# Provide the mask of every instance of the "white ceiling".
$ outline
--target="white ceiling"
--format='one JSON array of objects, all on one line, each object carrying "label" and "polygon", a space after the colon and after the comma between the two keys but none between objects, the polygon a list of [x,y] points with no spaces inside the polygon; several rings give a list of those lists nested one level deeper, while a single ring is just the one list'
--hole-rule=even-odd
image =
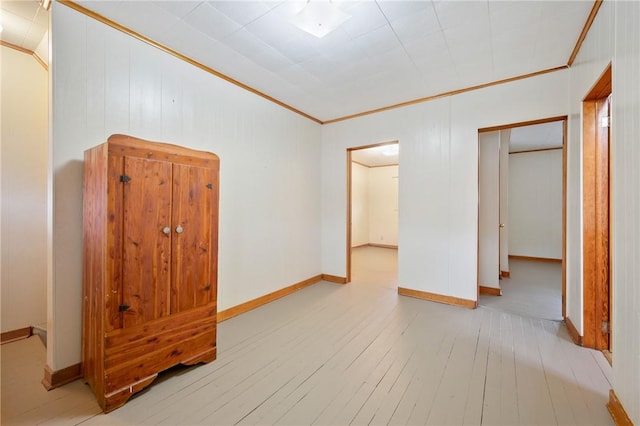
[{"label": "white ceiling", "polygon": [[[546,1],[508,1],[370,0],[360,1],[332,0],[335,4],[352,17],[340,27],[320,40],[296,27],[288,20],[306,5],[306,1],[103,1],[81,0],[79,4],[318,119],[323,121],[476,85],[566,65],[592,7],[594,0]],[[34,0],[2,1],[0,21],[5,28],[1,38],[33,51],[43,34],[45,15]],[[8,19],[23,22],[28,29],[14,34]]]},{"label": "white ceiling", "polygon": [[594,1],[434,1],[332,1],[353,17],[321,40],[300,30],[288,21],[307,3],[300,1],[93,1],[82,0],[81,5],[171,48],[289,105],[323,121],[436,94],[566,65],[592,7]]},{"label": "white ceiling", "polygon": [[520,127],[512,128],[509,143],[509,153],[539,149],[560,148],[563,144],[563,121],[556,121],[547,123]]},{"label": "white ceiling", "polygon": [[3,30],[0,34],[0,40],[10,43],[22,48],[35,52],[48,30],[48,12],[42,8],[37,0],[7,1],[4,0],[0,2],[0,20]]},{"label": "white ceiling", "polygon": [[[395,165],[399,164],[399,155],[397,151],[393,154],[390,154],[388,150],[391,145],[384,145],[380,146],[355,150],[351,151],[351,159],[359,164],[370,167],[378,167],[382,166]],[[397,143],[392,145],[399,146]]]}]

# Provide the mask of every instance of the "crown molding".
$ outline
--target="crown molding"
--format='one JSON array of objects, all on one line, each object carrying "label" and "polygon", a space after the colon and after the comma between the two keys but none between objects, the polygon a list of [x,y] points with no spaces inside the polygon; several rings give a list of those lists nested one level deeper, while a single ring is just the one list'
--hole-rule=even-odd
[{"label": "crown molding", "polygon": [[38,54],[33,51],[11,43],[1,40],[0,41],[0,45],[29,55],[33,57],[44,69],[46,72],[48,69],[48,65]]},{"label": "crown molding", "polygon": [[[263,98],[315,122],[322,125],[335,123],[394,109],[413,105],[459,94],[533,77],[567,69],[571,67],[602,4],[603,0],[595,0],[594,4],[566,65],[560,66],[468,87],[419,98],[361,112],[334,118],[324,121],[317,118],[245,84],[229,76],[164,45],[84,7],[71,0],[58,0],[57,2],[73,9],[85,15],[167,53],[228,82]],[[31,51],[25,53],[31,53],[42,65],[43,61]],[[3,46],[8,44],[2,41]]]},{"label": "crown molding", "polygon": [[323,122],[317,118],[303,112],[285,103],[243,83],[227,75],[189,57],[173,49],[122,25],[84,7],[70,0],[58,0],[57,3],[62,4],[74,10],[113,28],[149,45],[161,50],[198,68],[252,93],[319,124],[323,124]]}]

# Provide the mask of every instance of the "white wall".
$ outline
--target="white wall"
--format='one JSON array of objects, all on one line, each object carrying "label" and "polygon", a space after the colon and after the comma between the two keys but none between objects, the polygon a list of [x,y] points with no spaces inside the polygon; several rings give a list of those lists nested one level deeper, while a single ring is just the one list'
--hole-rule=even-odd
[{"label": "white wall", "polygon": [[47,64],[49,64],[49,32],[47,31],[43,36],[41,40],[35,50],[35,54],[43,61]]},{"label": "white wall", "polygon": [[5,332],[34,325],[40,325],[46,323],[46,223],[47,205],[46,200],[48,148],[48,73],[38,64],[32,56],[0,45],[1,64],[1,160],[1,276],[0,280],[1,306],[1,331]]},{"label": "white wall", "polygon": [[368,239],[369,243],[396,246],[398,245],[398,193],[399,169],[397,165],[392,166],[380,167],[373,167],[369,169],[368,189],[369,191],[369,228]]},{"label": "white wall", "polygon": [[346,276],[345,248],[346,244],[346,171],[343,166],[346,149],[387,140],[399,140],[401,149],[402,178],[399,183],[399,286],[472,300],[477,299],[477,248],[478,128],[567,114],[567,71],[563,70],[527,79],[491,87],[328,125],[322,126],[322,271],[328,274]]},{"label": "white wall", "polygon": [[582,257],[582,150],[581,142],[582,124],[581,120],[582,108],[582,101],[612,60],[614,36],[614,24],[613,20],[614,2],[604,1],[598,13],[575,61],[570,71],[569,88],[569,96],[570,110],[567,133],[567,219],[567,314],[582,335],[583,328]]},{"label": "white wall", "polygon": [[613,140],[612,144],[613,218],[613,373],[613,387],[634,424],[640,425],[640,265],[638,261],[640,257],[640,174],[637,169],[640,162],[640,78],[640,2],[620,2],[615,4],[615,48],[613,62]]},{"label": "white wall", "polygon": [[509,155],[509,220],[510,227],[509,240],[509,254],[515,255],[554,259],[562,259],[562,149],[555,150],[520,153],[513,153]]},{"label": "white wall", "polygon": [[613,140],[612,144],[613,218],[613,338],[614,388],[634,424],[640,425],[640,265],[638,261],[640,257],[640,174],[638,170],[640,163],[640,78],[640,2],[621,2],[615,4],[615,47],[613,63]]},{"label": "white wall", "polygon": [[53,282],[51,304],[53,326],[49,341],[47,363],[56,371],[80,361],[81,311],[81,244],[83,151],[106,140],[112,133],[123,133],[150,140],[164,141],[216,153],[221,159],[220,197],[218,310],[222,310],[321,273],[320,250],[320,125],[306,119],[59,4],[54,2],[52,11],[53,145]]},{"label": "white wall", "polygon": [[[613,388],[633,423],[640,424],[640,263],[640,175],[637,168],[640,163],[640,127],[637,122],[640,115],[640,35],[640,2],[616,2],[604,1],[594,22],[570,71],[570,117],[568,125],[568,217],[581,218],[581,193],[582,165],[581,126],[582,100],[611,61],[613,96],[611,159],[612,211],[612,260],[613,318],[612,322]],[[568,315],[582,334],[582,221],[571,221],[568,231]]]},{"label": "white wall", "polygon": [[354,247],[369,244],[369,168],[365,166],[352,162],[351,176],[352,182],[352,190],[351,194],[352,198],[352,228],[351,245]]},{"label": "white wall", "polygon": [[399,170],[397,165],[380,167],[368,167],[352,162],[352,247],[368,244],[376,244],[398,246],[398,190]]},{"label": "white wall", "polygon": [[[640,2],[613,2],[605,1],[602,6],[571,70],[570,77],[570,107],[568,164],[570,197],[568,214],[574,216],[581,215],[581,101],[608,65],[612,61],[613,97],[611,160],[612,210],[612,258],[613,318],[612,322],[613,388],[634,424],[640,424],[640,284],[640,224],[640,176],[638,172],[640,161],[640,128],[637,121],[640,116],[640,29]],[[568,290],[572,297],[568,314],[582,333],[582,273],[581,252],[582,238],[581,223],[574,223],[568,230],[569,275]]]}]

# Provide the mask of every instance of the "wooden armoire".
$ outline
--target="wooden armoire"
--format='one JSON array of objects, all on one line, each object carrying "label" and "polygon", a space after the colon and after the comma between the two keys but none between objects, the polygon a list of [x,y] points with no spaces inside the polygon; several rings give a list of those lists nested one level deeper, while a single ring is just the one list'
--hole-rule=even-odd
[{"label": "wooden armoire", "polygon": [[216,155],[173,145],[146,141],[123,135],[113,135],[104,143],[85,152],[83,199],[83,374],[105,412],[118,408],[132,395],[151,383],[159,372],[178,364],[193,364],[216,359],[217,267],[219,177],[219,160]]}]

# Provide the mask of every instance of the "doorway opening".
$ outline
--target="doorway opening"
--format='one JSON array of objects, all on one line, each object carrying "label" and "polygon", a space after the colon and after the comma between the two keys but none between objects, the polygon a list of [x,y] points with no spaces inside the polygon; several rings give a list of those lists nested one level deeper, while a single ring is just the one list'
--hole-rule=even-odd
[{"label": "doorway opening", "polygon": [[527,316],[560,321],[566,315],[566,274],[565,270],[566,248],[566,116],[551,118],[480,129],[478,137],[478,301],[480,306]]},{"label": "doorway opening", "polygon": [[399,144],[397,140],[347,149],[347,245],[346,249],[347,269],[347,282],[354,280],[385,286],[397,287],[398,212],[399,162]]},{"label": "doorway opening", "polygon": [[610,166],[611,126],[611,98],[612,94],[611,73],[610,64],[583,101],[583,149],[582,153],[583,165],[583,302],[584,307],[582,344],[587,347],[603,350],[610,361],[611,343],[610,339],[612,326],[611,319],[611,250],[610,246],[611,214],[610,194],[611,190]]}]

